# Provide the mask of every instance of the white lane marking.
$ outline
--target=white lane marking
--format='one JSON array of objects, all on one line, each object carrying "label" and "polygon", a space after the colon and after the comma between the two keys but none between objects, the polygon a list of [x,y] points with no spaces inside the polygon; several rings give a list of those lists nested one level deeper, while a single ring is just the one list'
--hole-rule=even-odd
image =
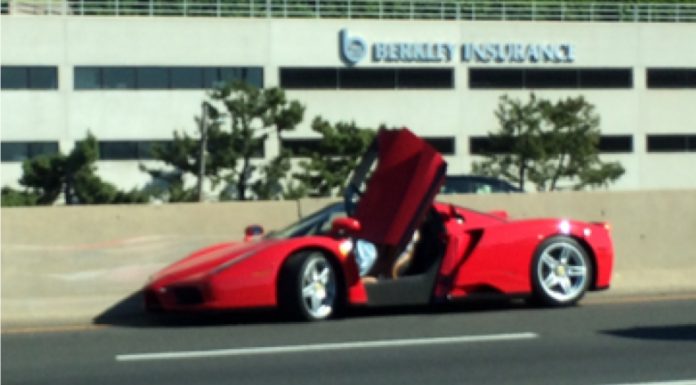
[{"label": "white lane marking", "polygon": [[536,333],[528,332],[522,333],[516,333],[489,335],[443,337],[435,338],[405,339],[392,340],[364,341],[302,345],[259,347],[228,349],[224,349],[201,351],[189,351],[131,354],[121,354],[115,356],[116,361],[136,361],[180,359],[227,356],[242,356],[287,353],[297,353],[336,350],[367,349],[378,348],[449,344],[531,339],[539,337]]},{"label": "white lane marking", "polygon": [[669,381],[651,382],[643,382],[616,384],[611,384],[614,385],[696,385],[696,379],[692,379],[690,380]]}]

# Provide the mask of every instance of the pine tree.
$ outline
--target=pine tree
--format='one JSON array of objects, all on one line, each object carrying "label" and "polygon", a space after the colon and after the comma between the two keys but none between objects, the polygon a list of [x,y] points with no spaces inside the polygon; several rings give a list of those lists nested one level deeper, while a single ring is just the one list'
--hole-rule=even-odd
[{"label": "pine tree", "polygon": [[76,143],[75,147],[67,156],[62,154],[43,155],[23,161],[23,174],[19,182],[28,189],[28,194],[36,196],[36,204],[53,204],[63,192],[65,204],[96,204],[145,202],[149,199],[147,195],[135,189],[128,192],[118,190],[113,184],[103,181],[96,173],[96,162],[99,158],[98,145],[96,138],[89,132],[85,139]]},{"label": "pine tree", "polygon": [[323,135],[317,149],[313,151],[305,151],[302,155],[308,158],[300,163],[301,172],[296,173],[292,176],[302,183],[307,189],[309,195],[315,197],[329,197],[341,194],[350,175],[360,161],[360,157],[367,149],[375,137],[375,130],[366,128],[360,128],[353,122],[340,122],[333,124],[317,116],[312,124],[312,130]]},{"label": "pine tree", "polygon": [[[156,169],[145,169],[155,178],[162,180],[164,175],[168,175],[175,191],[167,191],[169,201],[176,198],[188,199],[193,191],[184,187],[185,176],[189,175],[197,179],[200,186],[203,179],[209,180],[212,188],[216,188],[222,184],[226,185],[220,194],[220,199],[248,200],[250,188],[261,199],[276,199],[285,195],[279,190],[283,185],[289,166],[289,157],[280,150],[278,157],[265,164],[253,160],[263,155],[266,140],[272,132],[281,144],[283,132],[293,130],[302,120],[305,108],[298,101],[288,101],[283,90],[278,88],[260,89],[241,82],[223,84],[209,92],[207,100],[203,104],[203,114],[195,118],[199,131],[194,135],[174,132],[174,141],[169,146],[161,146],[155,150],[155,157],[174,169],[174,173]],[[253,182],[259,171],[262,175],[260,181]],[[170,179],[177,173],[177,178]]]},{"label": "pine tree", "polygon": [[488,134],[489,146],[484,155],[485,159],[473,164],[473,173],[499,177],[517,184],[523,190],[527,181],[532,182],[538,191],[556,190],[563,185],[578,190],[587,187],[604,187],[616,181],[625,171],[618,162],[604,162],[599,158],[600,119],[594,110],[594,106],[587,102],[582,96],[560,100],[554,103],[547,100],[537,99],[533,93],[526,103],[505,96],[501,97],[496,114],[500,127],[499,131]]}]

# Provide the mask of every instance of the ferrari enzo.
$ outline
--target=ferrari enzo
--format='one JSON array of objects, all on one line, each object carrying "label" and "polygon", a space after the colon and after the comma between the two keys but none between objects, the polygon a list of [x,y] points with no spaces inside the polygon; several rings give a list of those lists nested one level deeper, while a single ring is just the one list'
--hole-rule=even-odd
[{"label": "ferrari enzo", "polygon": [[566,306],[574,304],[588,291],[609,288],[613,263],[613,248],[608,224],[561,219],[510,220],[504,211],[485,213],[433,201],[445,177],[446,163],[436,150],[406,129],[381,130],[355,170],[345,192],[343,202],[333,204],[281,230],[264,234],[261,226],[248,226],[244,241],[217,244],[196,252],[156,273],[144,289],[145,306],[150,311],[198,311],[276,307],[301,320],[322,320],[335,315],[347,307],[426,304],[447,302],[487,294],[524,296],[547,306]]}]

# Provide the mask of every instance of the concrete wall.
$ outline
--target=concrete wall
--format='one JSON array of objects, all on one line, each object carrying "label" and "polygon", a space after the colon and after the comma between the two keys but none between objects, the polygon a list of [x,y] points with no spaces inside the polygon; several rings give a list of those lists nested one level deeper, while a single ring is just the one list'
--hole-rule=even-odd
[{"label": "concrete wall", "polygon": [[147,205],[83,207],[2,208],[2,323],[86,322],[142,287],[153,272],[201,247],[218,242],[241,239],[245,225],[262,222],[270,228],[279,228],[298,217],[298,203],[292,201],[280,202],[256,202],[242,203]]},{"label": "concrete wall", "polygon": [[454,197],[442,199],[483,210],[506,209],[513,218],[536,217],[559,217],[574,218],[592,221],[605,221],[611,223],[616,256],[616,265],[613,281],[613,291],[642,291],[696,289],[696,245],[696,190],[686,191],[614,192],[530,194],[517,194],[502,198],[490,196]]},{"label": "concrete wall", "polygon": [[[121,206],[22,208],[2,209],[2,321],[4,325],[55,322],[87,322],[140,288],[154,271],[198,248],[219,241],[240,239],[245,225],[253,223],[263,224],[267,229],[278,228],[327,204],[327,200],[302,200],[302,201],[199,204],[178,204],[158,206]],[[482,210],[507,209],[512,218],[539,217],[566,217],[586,220],[607,221],[612,224],[616,253],[616,267],[612,289],[603,295],[696,291],[696,195],[696,190],[675,191],[524,194],[479,196],[442,196],[441,200]]]}]

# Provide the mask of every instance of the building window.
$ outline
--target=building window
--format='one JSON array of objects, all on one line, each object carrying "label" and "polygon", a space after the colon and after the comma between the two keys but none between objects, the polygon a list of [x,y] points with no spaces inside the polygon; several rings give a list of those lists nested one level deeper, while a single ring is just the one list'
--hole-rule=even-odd
[{"label": "building window", "polygon": [[57,142],[39,141],[34,142],[1,142],[1,158],[2,162],[18,162],[41,155],[57,154],[59,151],[59,147]]},{"label": "building window", "polygon": [[[473,155],[500,154],[509,153],[512,148],[512,143],[498,143],[494,144],[488,136],[475,136],[469,138],[470,153]],[[629,153],[633,152],[633,138],[629,135],[601,135],[598,145],[598,149],[600,153]]]},{"label": "building window", "polygon": [[140,67],[136,69],[136,87],[139,89],[168,89],[170,84],[169,79],[169,70],[164,67]]},{"label": "building window", "polygon": [[259,88],[263,88],[263,69],[259,67],[169,67],[157,66],[129,67],[111,66],[107,67],[79,66],[74,68],[74,87],[79,90],[98,89],[135,89],[146,90],[169,89],[209,89],[226,81],[242,81]]},{"label": "building window", "polygon": [[[145,140],[141,141],[131,140],[108,140],[98,142],[99,152],[99,160],[106,161],[133,160],[151,160],[156,159],[153,151],[156,146],[167,146],[173,143],[169,140]],[[265,158],[265,153],[264,144],[262,142],[251,158]]]},{"label": "building window", "polygon": [[598,146],[600,153],[633,153],[633,137],[630,135],[601,135]]},{"label": "building window", "polygon": [[393,70],[380,68],[376,69],[352,69],[339,69],[338,89],[393,89],[397,88],[396,75],[396,71]]},{"label": "building window", "polygon": [[454,87],[454,72],[449,69],[397,69],[397,81],[400,89],[448,89]]},{"label": "building window", "polygon": [[334,68],[280,68],[280,87],[288,89],[338,89],[338,71]]},{"label": "building window", "polygon": [[[300,157],[306,156],[313,153],[318,153],[322,155],[337,155],[323,152],[321,146],[321,139],[307,138],[294,138],[292,139],[283,139],[282,144],[283,148],[292,151],[293,156]],[[424,137],[423,139],[436,149],[438,151],[444,155],[455,155],[455,137]]]},{"label": "building window", "polygon": [[98,67],[76,67],[74,70],[74,89],[98,89],[102,88],[102,70]]},{"label": "building window", "polygon": [[651,68],[647,70],[647,88],[666,88],[670,89],[677,88],[696,88],[696,68],[687,69],[681,68]]},{"label": "building window", "polygon": [[335,68],[331,67],[297,68],[280,68],[280,87],[287,89],[370,89],[450,89],[454,87],[454,73],[452,68]]},{"label": "building window", "polygon": [[100,160],[147,160],[154,159],[153,148],[156,146],[165,146],[171,143],[171,141],[161,140],[152,140],[148,141],[99,141],[98,143]]},{"label": "building window", "polygon": [[647,135],[647,152],[696,152],[696,134],[656,134],[656,135]]},{"label": "building window", "polygon": [[171,81],[171,88],[176,89],[200,89],[205,88],[203,80],[203,68],[187,67],[181,67],[179,68],[174,68],[170,69]]},{"label": "building window", "polygon": [[[282,146],[283,148],[291,151],[293,156],[300,157],[305,156],[312,153],[321,153],[321,139],[301,138],[294,139],[282,139]],[[325,155],[331,155],[330,153]]]},{"label": "building window", "polygon": [[560,88],[578,88],[578,71],[565,69],[529,69],[524,71],[522,75],[523,79],[523,88],[549,89]]},{"label": "building window", "polygon": [[633,74],[631,69],[584,69],[579,71],[579,88],[599,89],[624,88],[633,88]]},{"label": "building window", "polygon": [[519,69],[489,69],[471,68],[469,71],[469,88],[476,89],[493,89],[524,88],[524,71]]},{"label": "building window", "polygon": [[422,137],[427,142],[439,152],[444,155],[455,155],[455,137]]},{"label": "building window", "polygon": [[15,90],[19,89],[42,90],[58,89],[58,74],[57,67],[53,66],[2,66],[0,70],[1,76],[0,82],[2,90]]},{"label": "building window", "polygon": [[561,69],[539,68],[469,68],[469,88],[474,89],[610,89],[633,88],[633,83],[632,69],[628,68],[565,68]]},{"label": "building window", "polygon": [[135,89],[136,85],[135,68],[125,67],[110,67],[102,69],[102,88],[109,89]]},{"label": "building window", "polygon": [[475,155],[496,154],[500,154],[509,153],[512,148],[512,143],[507,144],[505,143],[500,143],[494,144],[489,137],[485,136],[481,137],[469,137],[469,144],[470,154]]}]

